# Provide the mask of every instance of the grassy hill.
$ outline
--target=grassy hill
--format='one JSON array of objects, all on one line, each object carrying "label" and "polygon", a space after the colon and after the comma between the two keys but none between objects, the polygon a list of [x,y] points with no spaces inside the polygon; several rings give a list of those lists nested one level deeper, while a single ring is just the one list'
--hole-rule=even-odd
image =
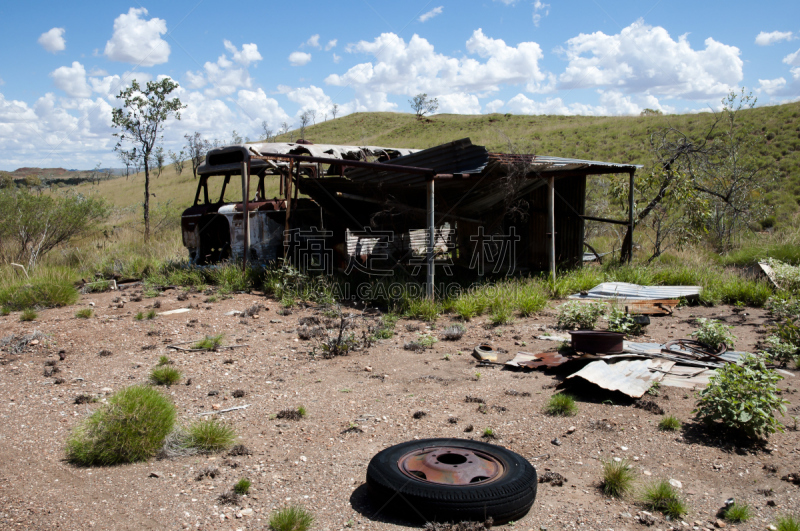
[{"label": "grassy hill", "polygon": [[[537,116],[502,114],[480,115],[438,115],[419,121],[413,114],[393,113],[357,113],[320,123],[306,128],[306,138],[317,143],[377,145],[382,146],[425,148],[468,136],[476,144],[484,145],[491,150],[507,151],[510,142],[540,154],[627,163],[643,164],[646,170],[650,167],[649,140],[651,132],[663,127],[672,126],[691,135],[700,134],[708,128],[714,118],[711,113],[633,117]],[[757,158],[761,164],[774,166],[779,179],[767,190],[779,221],[796,212],[800,203],[800,102],[741,111],[741,121],[754,125],[758,150]],[[172,208],[179,209],[189,205],[193,199],[196,185],[189,168],[179,177],[170,166],[159,178],[153,180],[154,203],[171,201]],[[75,187],[82,191],[97,191],[119,207],[133,207],[142,201],[143,179],[141,175],[121,177],[95,184],[85,183]],[[280,142],[298,138],[298,131],[277,137]]]}]

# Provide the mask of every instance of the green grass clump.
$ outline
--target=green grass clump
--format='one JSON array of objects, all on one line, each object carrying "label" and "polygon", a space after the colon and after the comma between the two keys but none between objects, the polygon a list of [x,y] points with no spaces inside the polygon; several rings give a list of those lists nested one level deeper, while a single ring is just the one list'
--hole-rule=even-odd
[{"label": "green grass clump", "polygon": [[675,431],[680,430],[681,424],[680,420],[676,417],[672,415],[668,415],[661,419],[658,425],[659,429],[663,431]]},{"label": "green grass clump", "polygon": [[154,309],[150,309],[145,315],[146,319],[151,320],[157,317],[157,311]]},{"label": "green grass clump", "polygon": [[792,515],[786,515],[778,518],[775,525],[778,531],[800,531],[800,519],[796,518]]},{"label": "green grass clump", "polygon": [[300,506],[290,506],[285,508],[274,511],[270,516],[269,523],[269,528],[273,531],[308,531],[315,522],[315,518],[311,512]]},{"label": "green grass clump", "polygon": [[544,309],[548,301],[547,294],[533,284],[522,291],[518,296],[516,302],[517,309],[522,317],[528,317]]},{"label": "green grass clump", "polygon": [[494,429],[490,427],[488,427],[484,429],[482,433],[482,437],[489,439],[492,439],[496,437],[496,433]]},{"label": "green grass clump", "polygon": [[144,319],[144,313],[140,311],[141,312],[137,312],[134,317],[135,320],[140,321]]},{"label": "green grass clump", "polygon": [[249,292],[252,286],[251,279],[253,271],[249,268],[243,271],[241,263],[228,263],[210,270],[210,279],[212,283],[217,285],[221,294],[227,294],[237,292]]},{"label": "green grass clump", "polygon": [[169,366],[159,366],[151,371],[150,376],[150,381],[155,385],[162,385],[169,386],[177,384],[182,379],[182,373],[178,370]]},{"label": "green grass clump", "polygon": [[246,478],[242,478],[234,485],[233,490],[234,492],[240,495],[246,495],[249,491],[249,489],[252,484],[250,480]]},{"label": "green grass clump", "polygon": [[297,408],[297,413],[303,418],[307,416],[307,409],[303,406],[302,405]]},{"label": "green grass clump", "polygon": [[66,455],[68,461],[81,466],[105,466],[146,460],[155,455],[162,445],[165,438],[172,430],[175,422],[176,412],[174,405],[158,391],[148,386],[134,386],[119,391],[110,397],[107,404],[97,410],[74,430],[67,441]]},{"label": "green grass clump", "polygon": [[500,304],[493,307],[489,318],[491,323],[496,326],[508,324],[513,321],[513,310],[511,304],[507,303],[508,304]]},{"label": "green grass clump", "polygon": [[461,296],[452,303],[452,310],[463,319],[467,321],[482,314],[485,310],[485,302],[479,297],[472,295],[468,295],[466,296]]},{"label": "green grass clump", "polygon": [[209,453],[220,452],[228,449],[232,446],[236,436],[234,429],[226,424],[216,419],[199,420],[191,425],[186,429],[187,434],[186,443],[187,447],[192,448],[203,453]]},{"label": "green grass clump", "polygon": [[28,322],[33,321],[38,317],[38,313],[32,308],[28,308],[23,310],[20,316],[20,321]]},{"label": "green grass clump", "polygon": [[573,397],[570,395],[562,393],[558,393],[551,396],[544,409],[545,413],[552,416],[573,416],[577,413],[578,408]]},{"label": "green grass clump", "polygon": [[650,510],[657,510],[672,518],[680,518],[688,512],[688,508],[677,490],[666,480],[661,480],[649,484],[645,486],[641,494],[641,503]]},{"label": "green grass clump", "polygon": [[440,315],[443,308],[434,300],[422,298],[412,299],[408,301],[408,307],[405,313],[408,318],[434,322]]},{"label": "green grass clump", "polygon": [[159,367],[173,364],[173,361],[167,356],[165,355],[161,355],[157,364],[158,368]]},{"label": "green grass clump", "polygon": [[749,505],[737,503],[734,503],[725,510],[724,517],[727,520],[733,522],[744,522],[752,518],[753,512]]},{"label": "green grass clump", "polygon": [[90,308],[86,308],[84,309],[78,310],[75,315],[76,318],[84,319],[88,319],[92,317],[93,313],[93,312]]},{"label": "green grass clump", "polygon": [[46,308],[67,306],[77,302],[79,295],[73,284],[74,280],[72,272],[67,269],[41,267],[43,273],[38,273],[30,279],[8,282],[4,282],[0,292],[0,305],[14,311],[18,311],[33,307]]},{"label": "green grass clump", "polygon": [[11,312],[10,308],[3,306],[4,307],[0,308],[0,316],[6,316],[10,314]]},{"label": "green grass clump", "polygon": [[207,336],[192,346],[193,349],[212,351],[216,351],[221,345],[225,334],[220,334],[212,336]]},{"label": "green grass clump", "polygon": [[635,478],[635,472],[630,466],[627,460],[618,461],[611,460],[607,461],[603,461],[603,472],[602,489],[605,495],[615,497],[621,497],[630,492]]}]

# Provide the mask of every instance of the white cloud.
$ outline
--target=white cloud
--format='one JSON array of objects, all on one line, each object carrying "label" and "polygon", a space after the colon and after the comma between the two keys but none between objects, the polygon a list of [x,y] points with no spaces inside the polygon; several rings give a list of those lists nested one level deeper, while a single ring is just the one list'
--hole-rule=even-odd
[{"label": "white cloud", "polygon": [[50,74],[56,87],[62,90],[72,97],[81,98],[86,98],[91,95],[92,90],[87,82],[85,67],[80,62],[74,61],[71,67],[63,66],[56,69]]},{"label": "white cloud", "polygon": [[787,83],[786,79],[782,77],[777,78],[769,80],[759,79],[759,86],[757,89],[758,92],[763,92],[769,95],[775,95],[781,93],[785,87]]},{"label": "white cloud", "polygon": [[792,66],[800,66],[800,48],[797,51],[786,56],[783,60],[783,62]]},{"label": "white cloud", "polygon": [[796,38],[791,31],[785,32],[776,31],[770,32],[765,32],[761,31],[755,38],[755,44],[762,46],[768,46],[779,42],[792,40]]},{"label": "white cloud", "polygon": [[147,67],[167,62],[170,52],[170,45],[160,37],[167,32],[166,22],[158,18],[144,20],[141,16],[147,15],[147,10],[143,8],[131,8],[127,14],[121,14],[114,22],[114,32],[112,37],[106,44],[104,53],[110,60],[129,63]]},{"label": "white cloud", "polygon": [[518,2],[518,0],[495,0],[503,3],[506,5],[512,5]]},{"label": "white cloud", "polygon": [[0,79],[0,86],[4,85],[5,83],[5,82],[1,77]]},{"label": "white cloud", "polygon": [[645,108],[657,109],[666,112],[673,112],[674,108],[661,105],[655,97],[647,95],[627,96],[618,91],[605,91],[599,90],[599,105],[592,105],[580,103],[566,104],[560,97],[548,98],[543,101],[535,101],[522,94],[518,94],[506,103],[505,107],[515,114],[546,115],[580,115],[597,116],[620,115],[637,115]]},{"label": "white cloud", "polygon": [[432,18],[442,13],[444,8],[443,6],[439,6],[421,15],[418,20],[423,23]]},{"label": "white cloud", "polygon": [[243,44],[241,51],[229,41],[223,40],[224,48],[232,55],[233,60],[228,59],[226,54],[221,55],[216,62],[205,62],[202,72],[186,72],[187,88],[198,89],[211,85],[205,91],[206,95],[211,98],[233,94],[240,88],[251,88],[252,80],[248,71],[248,67],[261,60],[262,56],[258,51],[256,43]]},{"label": "white cloud", "polygon": [[285,121],[291,121],[286,112],[281,108],[277,100],[267,97],[266,93],[259,87],[256,91],[244,90],[239,91],[237,96],[237,105],[241,113],[248,118],[252,129],[258,130],[262,121],[265,121],[273,126],[273,129],[277,129],[277,125]]},{"label": "white cloud", "polygon": [[319,41],[320,39],[320,35],[318,34],[314,34],[316,35],[312,35],[306,42],[305,45],[315,48],[319,49],[320,45]]},{"label": "white cloud", "polygon": [[279,91],[287,96],[288,99],[299,105],[299,108],[296,114],[298,117],[308,110],[316,110],[318,115],[329,111],[333,104],[332,99],[326,94],[322,88],[312,85],[308,87],[295,88],[284,86],[279,86]]},{"label": "white cloud", "polygon": [[292,66],[301,66],[305,65],[310,62],[312,58],[311,54],[303,52],[295,51],[290,54],[288,58],[289,61]]},{"label": "white cloud", "polygon": [[51,52],[63,51],[67,45],[63,36],[66,29],[55,27],[40,35],[38,42],[46,51]]},{"label": "white cloud", "polygon": [[347,52],[373,55],[375,61],[355,65],[343,74],[332,74],[324,80],[331,85],[352,87],[356,93],[356,107],[376,103],[384,107],[394,107],[387,99],[388,94],[411,96],[424,92],[445,102],[453,108],[466,109],[470,112],[480,112],[480,106],[473,99],[465,100],[463,93],[472,94],[478,98],[499,90],[504,85],[524,85],[527,91],[543,91],[550,87],[551,76],[539,70],[539,62],[544,55],[536,42],[523,42],[511,47],[502,40],[489,38],[478,28],[466,43],[468,56],[457,58],[438,53],[426,39],[415,34],[407,43],[394,33],[384,33],[373,41],[361,41],[347,47]]},{"label": "white cloud", "polygon": [[225,48],[232,56],[233,61],[247,68],[251,64],[262,60],[263,59],[255,43],[243,44],[241,52],[229,41],[224,39],[223,44]]},{"label": "white cloud", "polygon": [[328,51],[336,47],[338,43],[338,39],[331,39],[333,40],[329,40],[325,47],[325,50]]},{"label": "white cloud", "polygon": [[475,94],[461,93],[443,95],[437,98],[439,103],[439,107],[436,113],[467,114],[481,114],[481,106],[478,98]]},{"label": "white cloud", "polygon": [[639,20],[615,35],[607,35],[601,32],[582,34],[568,40],[565,54],[570,63],[559,77],[561,88],[611,87],[629,93],[644,93],[691,99],[717,98],[732,91],[743,78],[743,65],[738,48],[720,43],[711,38],[705,40],[705,50],[693,50],[684,34],[675,42],[664,28],[650,26]]},{"label": "white cloud", "polygon": [[[533,7],[534,9],[532,19],[535,26],[539,27],[542,18],[549,15],[549,10],[550,4],[546,4],[539,0],[535,0]],[[539,12],[542,11],[543,15]]]},{"label": "white cloud", "polygon": [[497,99],[490,102],[485,105],[485,113],[495,113],[505,105],[504,100]]},{"label": "white cloud", "polygon": [[340,56],[335,53],[332,54],[333,62],[337,64],[341,61],[341,56]]}]

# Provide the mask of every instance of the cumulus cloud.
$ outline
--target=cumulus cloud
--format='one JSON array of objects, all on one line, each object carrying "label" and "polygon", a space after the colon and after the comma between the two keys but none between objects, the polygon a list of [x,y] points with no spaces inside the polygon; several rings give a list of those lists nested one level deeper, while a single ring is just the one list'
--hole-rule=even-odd
[{"label": "cumulus cloud", "polygon": [[62,90],[72,97],[83,98],[90,97],[92,90],[87,82],[86,71],[84,67],[81,63],[74,61],[71,67],[63,66],[56,69],[50,74],[56,87]]},{"label": "cumulus cloud", "polygon": [[312,35],[306,42],[305,45],[315,48],[319,49],[320,45],[319,41],[320,39],[320,35],[318,34],[314,34],[316,35]]},{"label": "cumulus cloud", "polygon": [[294,88],[286,86],[278,86],[280,92],[286,95],[289,100],[299,105],[299,108],[296,114],[298,117],[308,110],[313,110],[320,114],[327,112],[331,109],[333,102],[331,98],[326,94],[322,88],[312,85],[307,87]]},{"label": "cumulus cloud", "polygon": [[786,56],[783,60],[783,62],[792,66],[800,66],[800,48],[797,51]]},{"label": "cumulus cloud", "polygon": [[478,98],[475,94],[471,94],[464,92],[459,93],[443,95],[437,98],[439,103],[437,113],[466,114],[480,114],[481,110],[481,106]]},{"label": "cumulus cloud", "polygon": [[285,121],[291,121],[286,112],[281,107],[276,99],[268,97],[262,89],[258,88],[256,91],[246,90],[240,90],[237,95],[237,105],[242,114],[248,118],[252,129],[258,129],[263,120],[274,126]]},{"label": "cumulus cloud", "polygon": [[[759,85],[757,92],[766,94],[774,97],[773,101],[780,102],[797,100],[800,95],[800,50],[788,55],[783,58],[783,62],[793,67],[789,69],[792,77],[789,81],[783,76],[773,79],[759,79]],[[788,97],[790,99],[780,99]]]},{"label": "cumulus cloud", "polygon": [[234,93],[240,88],[251,88],[252,82],[248,68],[263,59],[255,43],[244,44],[240,50],[228,40],[223,40],[223,46],[231,54],[232,60],[225,54],[221,55],[216,62],[206,62],[200,72],[186,72],[187,87],[191,89],[198,89],[208,86],[205,92],[208,97],[226,96]]},{"label": "cumulus cloud", "polygon": [[519,94],[508,101],[504,106],[515,114],[546,115],[581,115],[596,116],[619,115],[637,115],[645,108],[657,109],[666,112],[672,112],[674,108],[661,105],[656,97],[647,95],[629,96],[617,91],[605,91],[599,90],[599,105],[593,105],[581,103],[566,103],[559,97],[547,98],[543,101],[537,101],[529,98],[523,94]]},{"label": "cumulus cloud", "polygon": [[651,27],[639,19],[616,35],[607,35],[601,32],[582,34],[568,40],[564,53],[569,62],[564,73],[559,78],[561,88],[611,87],[629,93],[645,93],[690,99],[706,99],[719,97],[732,91],[743,78],[743,62],[738,48],[720,43],[711,38],[705,39],[705,49],[693,50],[685,34],[675,41],[663,27]]},{"label": "cumulus cloud", "polygon": [[141,17],[147,15],[147,10],[143,8],[130,8],[127,14],[121,14],[114,22],[114,31],[112,37],[106,44],[104,53],[110,60],[129,63],[148,67],[167,62],[170,52],[170,45],[160,37],[167,32],[166,22],[158,17],[147,20]]},{"label": "cumulus cloud", "polygon": [[325,50],[328,51],[336,47],[338,43],[338,39],[331,39],[333,40],[329,40],[325,47]]},{"label": "cumulus cloud", "polygon": [[479,112],[478,100],[465,99],[464,94],[473,94],[477,98],[499,90],[504,85],[524,85],[526,90],[536,92],[548,89],[552,77],[540,69],[539,62],[544,54],[536,42],[523,42],[515,46],[508,45],[503,40],[490,38],[478,28],[466,42],[467,56],[456,58],[436,52],[432,44],[416,34],[407,42],[394,33],[385,33],[371,41],[361,41],[347,47],[348,52],[372,55],[376,60],[355,65],[342,74],[332,74],[324,81],[333,86],[351,86],[356,92],[355,108],[373,101],[384,107],[393,107],[388,101],[387,94],[411,96],[424,92],[451,106],[447,109],[465,109],[469,112]]},{"label": "cumulus cloud", "polygon": [[230,41],[224,39],[223,44],[225,48],[232,56],[233,61],[247,68],[251,64],[262,60],[263,59],[255,43],[243,44],[242,50],[238,50]]},{"label": "cumulus cloud", "polygon": [[443,6],[439,6],[421,15],[418,20],[423,23],[432,18],[442,13],[444,8]]},{"label": "cumulus cloud", "polygon": [[535,0],[533,7],[534,9],[532,19],[535,26],[539,27],[542,18],[549,15],[549,10],[550,4],[546,4],[539,0]]},{"label": "cumulus cloud", "polygon": [[762,46],[768,46],[779,42],[792,40],[796,38],[791,31],[785,32],[776,31],[770,32],[765,32],[761,31],[755,38],[755,44]]},{"label": "cumulus cloud", "polygon": [[289,61],[292,66],[301,66],[305,65],[310,62],[312,58],[311,54],[303,52],[295,51],[290,54],[288,58]]},{"label": "cumulus cloud", "polygon": [[63,36],[65,32],[64,28],[55,27],[40,35],[38,42],[46,51],[54,53],[55,52],[64,50],[66,46],[66,42]]},{"label": "cumulus cloud", "polygon": [[518,0],[495,0],[503,3],[506,5],[512,5],[518,2]]},{"label": "cumulus cloud", "polygon": [[341,56],[340,56],[335,53],[332,54],[333,62],[337,64],[341,61]]},{"label": "cumulus cloud", "polygon": [[490,113],[495,113],[502,108],[505,104],[504,100],[497,99],[490,102],[485,105],[485,112]]}]

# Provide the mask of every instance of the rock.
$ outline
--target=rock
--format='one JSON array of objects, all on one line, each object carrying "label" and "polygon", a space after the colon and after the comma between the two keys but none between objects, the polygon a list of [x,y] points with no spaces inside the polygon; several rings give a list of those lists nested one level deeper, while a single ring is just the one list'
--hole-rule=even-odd
[{"label": "rock", "polygon": [[303,462],[307,462],[307,457],[305,456],[300,456],[300,460]]},{"label": "rock", "polygon": [[223,315],[228,316],[237,316],[242,314],[244,312],[236,310],[232,310],[232,311],[227,312]]},{"label": "rock", "polygon": [[278,319],[272,319],[271,318],[270,323],[275,324],[282,323],[282,320]]},{"label": "rock", "polygon": [[629,450],[628,449],[628,447],[624,446],[620,446],[620,450],[625,451]]},{"label": "rock", "polygon": [[655,524],[655,519],[651,513],[644,511],[640,511],[637,515],[640,523],[647,526],[651,526]]},{"label": "rock", "polygon": [[159,478],[163,477],[163,473],[153,471],[155,472],[151,472],[148,477],[155,478]]},{"label": "rock", "polygon": [[558,438],[554,438],[551,442],[553,445],[560,446],[562,445],[562,443]]},{"label": "rock", "polygon": [[366,366],[364,369],[365,372],[372,372],[373,370],[371,366]]},{"label": "rock", "polygon": [[678,480],[674,479],[670,479],[669,482],[670,485],[678,489],[682,489],[682,483]]},{"label": "rock", "polygon": [[571,434],[575,432],[576,431],[576,427],[574,426],[570,426],[567,431],[568,434]]},{"label": "rock", "polygon": [[221,409],[221,405],[219,404],[213,404],[212,406],[212,410],[219,410]]},{"label": "rock", "polygon": [[718,519],[714,522],[714,526],[718,528],[723,528],[727,527],[727,524],[723,521],[719,519]]},{"label": "rock", "polygon": [[253,509],[251,508],[245,508],[240,511],[243,517],[244,516],[251,516],[253,513]]},{"label": "rock", "polygon": [[100,390],[102,393],[109,394],[113,392],[113,389],[109,387],[103,387],[105,388],[101,388]]}]

